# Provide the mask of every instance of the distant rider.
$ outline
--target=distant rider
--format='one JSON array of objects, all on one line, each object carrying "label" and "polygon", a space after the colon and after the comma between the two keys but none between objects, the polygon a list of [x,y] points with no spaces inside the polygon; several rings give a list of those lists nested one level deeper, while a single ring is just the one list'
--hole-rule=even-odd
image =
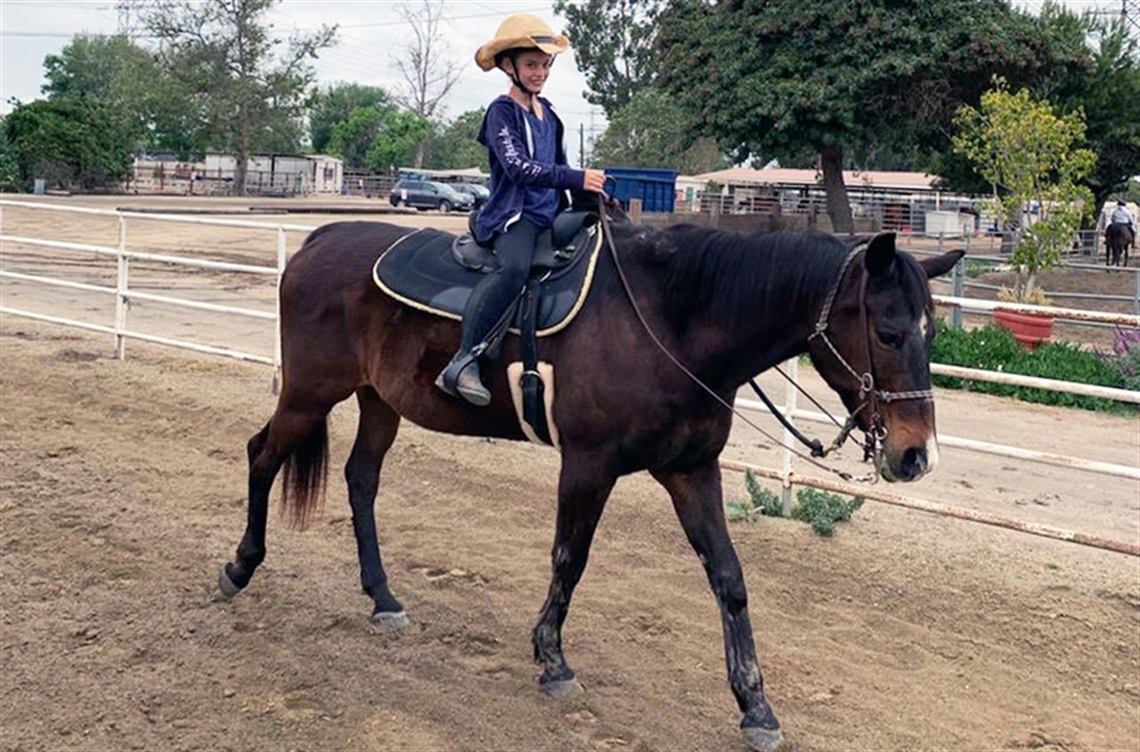
[{"label": "distant rider", "polygon": [[1110,220],[1110,224],[1119,224],[1127,226],[1129,229],[1134,231],[1134,220],[1124,201],[1118,201],[1117,205],[1112,214]]}]

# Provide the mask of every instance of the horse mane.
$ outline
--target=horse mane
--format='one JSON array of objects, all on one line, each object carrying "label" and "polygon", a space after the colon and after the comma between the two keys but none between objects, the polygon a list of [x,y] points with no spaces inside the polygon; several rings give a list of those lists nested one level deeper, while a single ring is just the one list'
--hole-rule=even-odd
[{"label": "horse mane", "polygon": [[795,304],[826,291],[837,273],[846,252],[844,243],[830,235],[781,232],[745,234],[722,231],[691,225],[675,225],[662,231],[663,244],[668,248],[665,303],[670,314],[680,323],[699,315],[707,316],[733,327],[759,315],[775,320],[784,319]]}]

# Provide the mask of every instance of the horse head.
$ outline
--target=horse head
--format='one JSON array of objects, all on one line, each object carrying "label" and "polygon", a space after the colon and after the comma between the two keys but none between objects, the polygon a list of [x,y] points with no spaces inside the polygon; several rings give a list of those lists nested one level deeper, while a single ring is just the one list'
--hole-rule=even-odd
[{"label": "horse head", "polygon": [[859,427],[875,440],[877,470],[887,481],[913,481],[935,467],[938,457],[930,367],[931,346],[935,333],[934,310],[928,280],[948,272],[965,253],[959,250],[920,260],[896,251],[894,233],[881,234],[852,250],[823,307],[809,343],[809,355],[820,374],[839,395]]}]

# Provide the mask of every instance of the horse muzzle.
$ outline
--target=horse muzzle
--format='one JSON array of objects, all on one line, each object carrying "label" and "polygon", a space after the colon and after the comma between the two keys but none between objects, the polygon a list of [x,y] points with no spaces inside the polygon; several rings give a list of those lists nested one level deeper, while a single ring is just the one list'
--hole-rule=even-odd
[{"label": "horse muzzle", "polygon": [[932,435],[924,442],[905,442],[903,447],[893,447],[888,437],[877,457],[877,469],[881,477],[888,482],[909,482],[917,480],[935,468],[939,459],[939,452],[936,438]]}]

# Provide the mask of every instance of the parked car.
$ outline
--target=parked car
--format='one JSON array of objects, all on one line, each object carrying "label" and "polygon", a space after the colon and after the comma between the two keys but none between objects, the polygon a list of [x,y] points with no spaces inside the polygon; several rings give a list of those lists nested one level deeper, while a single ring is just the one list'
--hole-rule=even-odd
[{"label": "parked car", "polygon": [[490,194],[489,189],[481,185],[465,183],[456,183],[451,186],[455,189],[470,194],[474,200],[473,209],[477,211],[488,201]]},{"label": "parked car", "polygon": [[475,199],[469,194],[457,191],[451,185],[429,181],[413,179],[400,179],[393,188],[390,195],[390,203],[394,206],[409,206],[420,210],[437,209],[443,213],[455,209],[467,211],[472,209]]}]

